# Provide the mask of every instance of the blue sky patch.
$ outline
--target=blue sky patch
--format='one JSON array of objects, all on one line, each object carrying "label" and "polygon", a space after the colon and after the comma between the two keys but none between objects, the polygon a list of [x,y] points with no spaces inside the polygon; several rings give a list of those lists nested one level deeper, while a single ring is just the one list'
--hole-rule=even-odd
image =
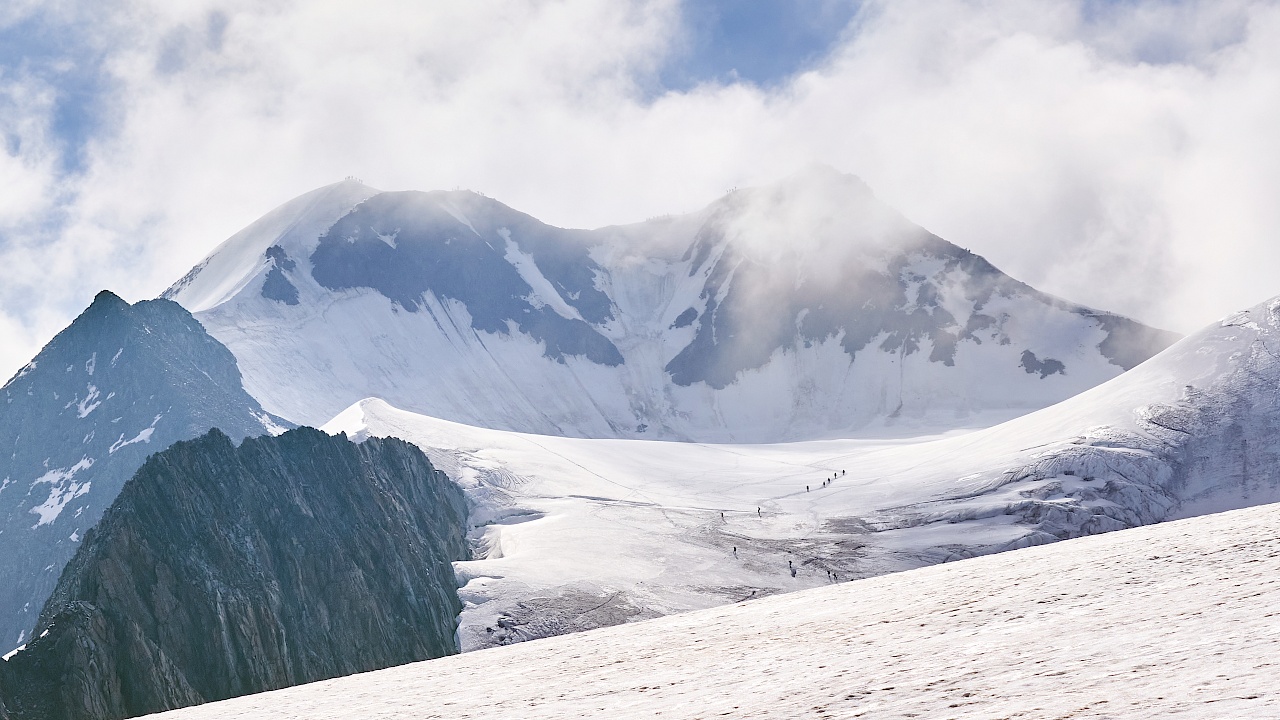
[{"label": "blue sky patch", "polygon": [[660,80],[665,89],[684,90],[705,82],[743,81],[766,87],[778,86],[788,78],[815,65],[833,48],[862,5],[860,0],[687,0],[683,9],[686,35],[684,51],[673,56],[661,73]]},{"label": "blue sky patch", "polygon": [[9,26],[0,26],[0,75],[10,78],[34,78],[56,91],[49,128],[60,145],[63,172],[73,173],[84,169],[86,145],[104,126],[111,81],[101,68],[105,53],[99,50],[85,37],[83,28],[52,20],[49,14],[37,12]]}]

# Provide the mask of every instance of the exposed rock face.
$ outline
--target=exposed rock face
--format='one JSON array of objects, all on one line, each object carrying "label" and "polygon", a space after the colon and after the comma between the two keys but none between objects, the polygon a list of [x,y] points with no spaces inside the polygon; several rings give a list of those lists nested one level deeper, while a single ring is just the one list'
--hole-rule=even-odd
[{"label": "exposed rock face", "polygon": [[152,456],[127,485],[68,566],[40,617],[38,638],[0,667],[0,686],[11,717],[96,719],[127,717],[456,653],[456,619],[461,608],[451,561],[466,559],[464,496],[415,446],[398,440],[369,440],[359,445],[306,427],[279,436],[247,440],[238,448],[219,430]]},{"label": "exposed rock face", "polygon": [[[734,243],[761,223],[784,238],[785,226],[802,226],[805,219],[788,217],[784,188],[727,198],[709,216],[685,255],[694,259],[689,273],[707,278],[696,303],[677,318],[672,328],[699,323],[693,339],[664,366],[675,385],[687,386],[700,382],[719,390],[736,383],[744,372],[765,367],[779,350],[793,353],[834,338],[851,360],[877,351],[906,356],[924,352],[929,362],[954,368],[959,348],[1034,342],[1045,348],[1048,339],[1017,329],[1017,324],[1055,310],[1067,316],[1065,333],[1080,333],[1083,326],[1100,330],[1093,348],[1115,366],[1127,370],[1175,342],[1178,335],[1148,327],[1124,317],[1074,305],[1042,293],[1002,273],[983,258],[897,218],[878,218],[890,239],[839,235],[808,253],[761,251],[762,241]],[[870,193],[855,177],[831,178],[850,203],[868,204],[867,216],[884,210],[873,205]],[[1021,366],[1044,377],[1065,372],[1064,362],[1048,358],[1033,368],[1026,362],[1036,354],[1025,349]],[[1010,308],[1008,299],[1020,299],[1022,308]]]},{"label": "exposed rock face", "polygon": [[32,361],[0,389],[0,579],[0,654],[28,640],[39,611],[84,536],[147,457],[177,441],[197,437],[217,426],[233,439],[285,430],[285,421],[270,416],[244,390],[235,358],[180,305],[166,300],[146,301],[132,305],[104,290],[72,324],[53,338]]}]

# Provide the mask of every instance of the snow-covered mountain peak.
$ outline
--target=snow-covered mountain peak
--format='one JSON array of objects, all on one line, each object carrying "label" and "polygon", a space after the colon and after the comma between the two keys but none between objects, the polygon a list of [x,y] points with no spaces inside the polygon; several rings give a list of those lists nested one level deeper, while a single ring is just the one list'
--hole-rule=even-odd
[{"label": "snow-covered mountain peak", "polygon": [[274,267],[275,259],[268,253],[272,247],[280,247],[288,256],[305,257],[313,250],[317,237],[360,202],[380,192],[354,179],[346,180],[311,191],[281,205],[222,243],[205,259],[163,293],[162,297],[177,301],[192,312],[207,310],[231,299],[259,274]]},{"label": "snow-covered mountain peak", "polygon": [[906,438],[860,437],[777,444],[726,444],[548,437],[473,427],[404,411],[376,398],[355,403],[323,428],[352,438],[399,437],[418,444],[469,496],[476,559],[458,565],[466,606],[458,634],[465,650],[745,598],[828,583],[834,578],[866,577],[928,564],[1280,500],[1280,470],[1274,440],[1280,433],[1280,298],[1225,319],[1177,343],[1139,367],[1061,403],[978,431]]},{"label": "snow-covered mountain peak", "polygon": [[480,426],[574,436],[763,441],[832,436],[873,423],[965,424],[977,412],[1015,414],[1050,404],[1110,378],[1169,344],[1175,336],[1044,295],[914,224],[875,198],[862,180],[817,167],[770,186],[733,191],[695,214],[593,230],[559,229],[475,192],[376,192],[361,186],[333,186],[293,201],[229,240],[168,294],[192,308],[209,331],[236,353],[249,390],[271,411],[304,424],[320,424],[362,397],[381,397],[412,411]]}]

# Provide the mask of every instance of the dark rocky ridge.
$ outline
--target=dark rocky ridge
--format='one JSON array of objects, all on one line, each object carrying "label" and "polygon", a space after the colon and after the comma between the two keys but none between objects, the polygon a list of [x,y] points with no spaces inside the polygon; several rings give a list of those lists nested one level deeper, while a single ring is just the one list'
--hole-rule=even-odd
[{"label": "dark rocky ridge", "polygon": [[244,391],[235,357],[178,304],[167,300],[144,301],[131,305],[108,291],[100,292],[89,307],[0,390],[0,579],[0,654],[28,639],[38,613],[82,538],[149,455],[177,441],[198,437],[216,426],[237,441],[289,423],[270,416]]},{"label": "dark rocky ridge", "polygon": [[264,297],[289,305],[297,305],[299,301],[298,289],[291,283],[286,274],[295,270],[296,262],[290,258],[280,246],[276,245],[271,247],[266,252],[266,256],[271,260],[271,268],[266,277],[261,291]]},{"label": "dark rocky ridge", "polygon": [[456,619],[461,608],[451,561],[466,558],[464,496],[417,448],[403,441],[372,439],[358,445],[305,427],[278,436],[247,440],[238,448],[218,430],[152,456],[131,480],[65,570],[40,617],[38,638],[0,667],[0,690],[10,718],[100,719],[127,717],[456,653]]}]

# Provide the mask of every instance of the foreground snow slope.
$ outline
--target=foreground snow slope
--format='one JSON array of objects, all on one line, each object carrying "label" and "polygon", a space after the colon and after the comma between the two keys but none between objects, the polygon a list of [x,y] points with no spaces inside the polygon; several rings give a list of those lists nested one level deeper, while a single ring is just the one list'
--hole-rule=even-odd
[{"label": "foreground snow slope", "polygon": [[377,397],[414,412],[479,426],[567,436],[755,442],[838,437],[867,426],[968,425],[984,412],[1007,418],[1048,405],[1116,376],[1170,344],[1177,336],[1047,296],[1005,275],[985,260],[924,231],[881,202],[856,178],[817,168],[769,187],[736,191],[696,213],[589,231],[553,228],[484,196],[466,192],[379,192],[351,181],[320,189],[290,202],[230,239],[165,293],[193,311],[208,330],[235,353],[249,390],[268,409],[301,424],[320,424],[362,397]]},{"label": "foreground snow slope", "polygon": [[160,717],[185,720],[204,718],[395,718],[742,717],[948,717],[1192,718],[1273,717],[1280,713],[1274,667],[1280,654],[1280,625],[1274,611],[1280,604],[1280,506],[1269,505],[980,558],[640,623],[441,659],[177,711]]},{"label": "foreground snow slope", "polygon": [[1280,463],[1274,438],[1280,437],[1280,411],[1274,390],[1280,382],[1280,301],[1271,301],[1199,332],[1123,376],[1056,406],[979,432],[901,440],[830,440],[771,445],[729,445],[550,437],[476,428],[398,410],[377,399],[356,404],[324,427],[356,437],[395,436],[418,444],[440,468],[461,482],[471,498],[475,561],[457,564],[465,604],[459,637],[464,650],[586,629],[828,583],[833,578],[867,577],[970,556],[1163,521],[1167,519],[1280,500]]}]

